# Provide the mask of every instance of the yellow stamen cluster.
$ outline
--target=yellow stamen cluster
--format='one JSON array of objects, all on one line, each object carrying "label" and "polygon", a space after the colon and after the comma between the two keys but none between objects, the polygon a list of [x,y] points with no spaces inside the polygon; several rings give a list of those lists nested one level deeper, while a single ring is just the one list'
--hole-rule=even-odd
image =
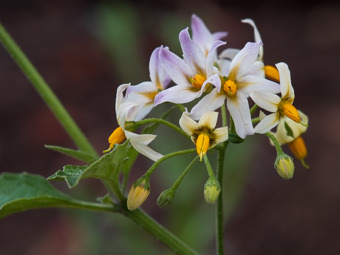
[{"label": "yellow stamen cluster", "polygon": [[303,160],[307,155],[307,149],[304,140],[301,136],[300,136],[291,142],[287,144],[294,155],[298,160]]},{"label": "yellow stamen cluster", "polygon": [[291,103],[285,102],[283,104],[282,102],[279,108],[282,114],[288,117],[298,123],[300,123],[301,119],[297,110]]},{"label": "yellow stamen cluster", "polygon": [[272,66],[266,65],[268,66],[264,66],[265,76],[266,78],[276,82],[280,82],[280,78],[278,70],[274,67]]},{"label": "yellow stamen cluster", "polygon": [[234,81],[230,80],[227,80],[224,84],[223,88],[226,93],[230,96],[234,96],[236,94],[237,90],[237,85]]},{"label": "yellow stamen cluster", "polygon": [[203,157],[204,156],[209,148],[210,144],[210,139],[208,135],[204,132],[202,134],[201,132],[197,138],[196,142],[197,154],[199,155],[201,162]]},{"label": "yellow stamen cluster", "polygon": [[190,81],[193,87],[198,88],[196,89],[200,89],[205,81],[206,81],[206,79],[203,75],[199,74],[196,74],[195,76],[190,79]]},{"label": "yellow stamen cluster", "polygon": [[110,148],[113,148],[114,146],[114,144],[119,144],[123,143],[126,139],[125,133],[121,127],[119,127],[115,129],[108,139],[109,145],[110,143]]}]

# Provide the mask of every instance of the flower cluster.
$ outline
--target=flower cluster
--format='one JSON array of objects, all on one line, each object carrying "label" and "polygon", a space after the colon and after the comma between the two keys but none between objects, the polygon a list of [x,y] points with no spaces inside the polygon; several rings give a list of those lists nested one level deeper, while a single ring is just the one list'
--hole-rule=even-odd
[{"label": "flower cluster", "polygon": [[[155,49],[151,55],[149,65],[150,81],[146,81],[136,85],[124,84],[119,86],[116,95],[116,115],[119,126],[109,138],[110,148],[128,139],[132,146],[140,153],[154,161],[162,160],[163,155],[148,146],[157,136],[152,134],[139,134],[135,132],[144,119],[154,107],[166,102],[173,103],[183,110],[179,123],[180,128],[189,136],[195,145],[197,153],[201,161],[206,155],[207,151],[219,144],[235,140],[242,141],[248,136],[255,134],[267,134],[271,141],[277,148],[278,156],[282,157],[281,145],[288,144],[295,156],[306,166],[304,162],[307,152],[305,144],[301,136],[308,128],[308,117],[293,106],[295,96],[288,65],[282,62],[272,66],[265,65],[263,59],[263,43],[259,32],[254,22],[249,19],[241,20],[254,28],[254,42],[249,42],[241,49],[221,48],[227,44],[223,39],[227,36],[227,32],[219,32],[211,33],[202,20],[194,14],[191,18],[191,34],[188,27],[179,32],[179,40],[183,56],[178,56],[167,47],[161,46]],[[292,169],[288,169],[289,174],[282,173],[287,165],[280,162],[274,165],[280,175],[287,179],[292,177]],[[209,197],[208,201],[213,202],[209,190],[218,190],[210,184],[206,190],[205,197]],[[216,128],[220,108],[222,116],[222,127]],[[227,111],[230,117],[229,124],[226,119]],[[133,209],[137,206],[129,204]]]}]

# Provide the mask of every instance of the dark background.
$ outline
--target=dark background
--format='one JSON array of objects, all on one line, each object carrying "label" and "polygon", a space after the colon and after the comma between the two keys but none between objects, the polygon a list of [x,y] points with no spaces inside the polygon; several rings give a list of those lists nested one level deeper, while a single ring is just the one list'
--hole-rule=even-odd
[{"label": "dark background", "polygon": [[[317,3],[308,1],[308,5],[297,5],[294,1],[281,3],[229,1],[111,1],[0,1],[0,21],[24,51],[72,115],[99,153],[108,146],[107,137],[116,126],[114,107],[115,89],[119,84],[129,82],[135,84],[148,79],[148,63],[150,54],[155,47],[166,45],[179,53],[178,32],[190,24],[190,17],[193,12],[203,19],[211,31],[228,31],[227,43],[229,47],[242,48],[245,43],[253,40],[253,28],[239,21],[244,18],[253,18],[263,38],[266,65],[283,61],[289,65],[296,94],[295,105],[309,116],[310,126],[304,137],[309,153],[306,161],[311,167],[306,171],[297,160],[294,179],[287,181],[281,179],[272,168],[276,153],[264,136],[249,137],[249,142],[228,148],[227,166],[229,173],[226,180],[226,215],[225,238],[226,254],[340,254],[340,218],[339,151],[340,143],[339,95],[340,23],[340,4],[324,1]],[[56,209],[41,209],[12,215],[0,220],[0,254],[28,255],[47,254],[71,255],[81,254],[172,254],[123,217]],[[0,152],[1,172],[28,172],[48,176],[65,165],[79,162],[44,148],[44,143],[74,148],[72,142],[20,70],[4,49],[0,46]],[[160,170],[153,180],[152,193],[143,208],[203,254],[214,254],[213,227],[213,207],[205,204],[202,195],[204,179],[191,174],[185,188],[179,190],[173,206],[167,209],[159,209],[155,203],[159,192],[171,185],[167,180],[167,171]],[[103,188],[95,181],[82,181],[82,186],[70,192],[64,184],[56,183],[57,187],[76,196],[91,199],[104,194]],[[143,172],[151,161],[140,159],[131,182]],[[177,165],[172,161],[170,168]]]}]

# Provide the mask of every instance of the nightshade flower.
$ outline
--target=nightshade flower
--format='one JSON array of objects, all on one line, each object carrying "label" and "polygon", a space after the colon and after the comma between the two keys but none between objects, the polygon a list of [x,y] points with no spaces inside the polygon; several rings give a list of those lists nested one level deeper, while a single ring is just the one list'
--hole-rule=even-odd
[{"label": "nightshade flower", "polygon": [[198,154],[201,160],[206,153],[209,148],[213,148],[214,146],[227,140],[228,138],[228,127],[222,127],[215,129],[216,124],[218,116],[218,112],[212,112],[208,111],[203,114],[199,122],[197,122],[191,119],[186,112],[183,113],[179,121],[181,127],[187,134],[191,136],[191,139],[196,146]]},{"label": "nightshade flower", "polygon": [[227,107],[234,121],[236,131],[239,136],[243,138],[254,133],[249,107],[248,98],[252,92],[257,91],[260,93],[266,92],[271,93],[278,93],[280,89],[278,84],[266,79],[261,74],[262,62],[256,61],[259,53],[260,43],[247,43],[243,49],[233,58],[230,64],[229,70],[223,70],[223,86],[220,90],[217,86],[207,95],[203,98],[191,109],[190,116],[194,119],[199,119],[205,111],[211,111],[216,109],[223,105],[226,99],[227,101]]},{"label": "nightshade flower", "polygon": [[169,76],[175,83],[176,85],[157,94],[155,98],[155,106],[164,102],[180,103],[187,103],[201,96],[203,92],[207,90],[207,85],[211,84],[218,88],[221,86],[221,81],[219,77],[218,70],[214,65],[214,55],[217,48],[218,47],[225,44],[225,42],[217,40],[212,45],[207,55],[203,52],[198,44],[190,38],[188,27],[180,32],[179,37],[180,42],[183,53],[183,60],[166,48],[161,49],[160,54],[161,63]]},{"label": "nightshade flower", "polygon": [[127,101],[123,94],[126,89],[131,85],[129,84],[123,84],[118,87],[116,97],[116,115],[119,126],[116,130],[115,129],[109,138],[110,148],[112,149],[115,143],[119,143],[123,142],[122,139],[123,135],[128,139],[132,146],[140,153],[154,161],[156,161],[162,157],[163,155],[155,151],[149,147],[147,145],[153,141],[156,137],[156,135],[150,134],[137,134],[130,131],[132,130],[127,130],[125,126],[126,121],[135,121],[138,115],[139,105],[134,102]]},{"label": "nightshade flower", "polygon": [[141,120],[150,112],[154,105],[154,100],[157,94],[168,86],[171,80],[161,65],[159,57],[159,53],[162,47],[157,47],[152,53],[150,59],[149,65],[149,69],[150,77],[151,81],[146,81],[134,86],[128,86],[126,94],[126,101],[129,101],[137,103],[139,108],[136,116],[136,120]]},{"label": "nightshade flower", "polygon": [[255,128],[255,132],[263,134],[270,130],[274,127],[279,123],[280,119],[286,116],[296,122],[300,122],[301,119],[297,110],[293,105],[293,102],[295,97],[294,90],[291,83],[290,72],[287,64],[283,63],[277,63],[276,66],[279,72],[280,77],[280,81],[281,97],[267,92],[261,93],[254,91],[251,96],[255,103],[260,107],[272,113],[268,115],[259,122]]}]

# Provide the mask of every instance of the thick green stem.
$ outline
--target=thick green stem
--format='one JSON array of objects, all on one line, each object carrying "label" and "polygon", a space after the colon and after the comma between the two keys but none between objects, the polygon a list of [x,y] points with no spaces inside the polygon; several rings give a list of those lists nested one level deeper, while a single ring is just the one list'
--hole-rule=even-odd
[{"label": "thick green stem", "polygon": [[147,231],[153,235],[156,239],[160,241],[172,250],[177,254],[184,255],[193,255],[198,253],[193,250],[186,244],[181,240],[170,232],[149,216],[141,210],[137,209],[133,211],[129,211],[128,209],[124,210],[124,214]]},{"label": "thick green stem", "polygon": [[18,46],[7,32],[4,27],[0,23],[0,40],[9,53],[33,85],[45,102],[49,107],[61,124],[80,150],[88,153],[98,158],[98,156],[96,152],[92,146],[74,121],[50,88],[38,72]]},{"label": "thick green stem", "polygon": [[224,185],[223,178],[224,162],[225,152],[227,147],[227,143],[225,143],[223,147],[219,151],[218,149],[217,168],[217,180],[219,181],[221,189],[217,202],[216,217],[216,238],[217,254],[219,255],[223,255],[224,253],[224,223],[223,202],[223,191]]}]

